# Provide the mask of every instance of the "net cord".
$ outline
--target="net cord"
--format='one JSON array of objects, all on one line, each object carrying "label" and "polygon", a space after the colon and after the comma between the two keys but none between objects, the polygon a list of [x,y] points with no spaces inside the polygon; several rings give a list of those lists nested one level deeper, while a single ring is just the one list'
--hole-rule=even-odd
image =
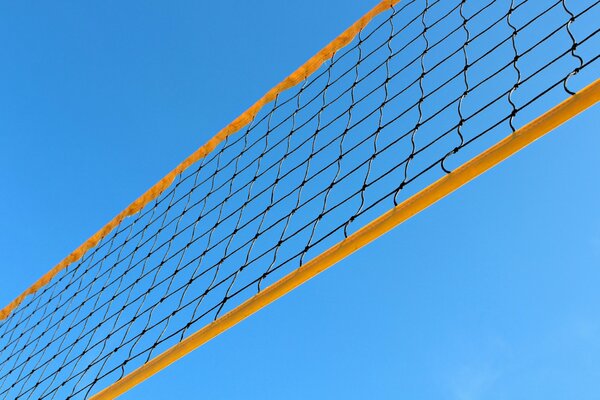
[{"label": "net cord", "polygon": [[600,78],[521,128],[516,130],[504,139],[463,164],[459,167],[409,198],[297,269],[183,340],[165,351],[111,385],[91,397],[90,400],[107,400],[114,399],[142,382],[276,300],[394,228],[448,195],[556,128],[600,101]]}]

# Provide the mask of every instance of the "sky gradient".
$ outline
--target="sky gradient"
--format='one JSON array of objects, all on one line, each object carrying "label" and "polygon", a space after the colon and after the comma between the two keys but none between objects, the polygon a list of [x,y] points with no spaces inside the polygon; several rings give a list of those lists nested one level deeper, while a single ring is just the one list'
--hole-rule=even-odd
[{"label": "sky gradient", "polygon": [[[213,398],[218,399],[375,398],[462,399],[598,399],[600,375],[600,293],[600,216],[598,107],[570,122],[356,254],[128,393],[123,399]],[[364,13],[378,1],[285,3],[266,0],[251,3],[181,2],[172,7],[160,2],[107,2],[83,5],[75,2],[39,5],[29,10],[27,4],[0,4],[0,35],[4,60],[0,65],[0,173],[4,191],[0,198],[1,304],[11,300],[210,137]]]}]

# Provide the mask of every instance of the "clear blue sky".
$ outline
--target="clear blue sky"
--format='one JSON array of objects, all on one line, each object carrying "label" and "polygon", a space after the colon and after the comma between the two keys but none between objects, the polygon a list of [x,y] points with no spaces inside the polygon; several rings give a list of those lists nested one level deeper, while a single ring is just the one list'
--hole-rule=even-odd
[{"label": "clear blue sky", "polygon": [[[131,391],[123,399],[211,398],[216,399],[394,398],[441,399],[592,399],[600,397],[600,217],[598,108],[581,116],[343,262]],[[30,4],[5,2],[0,5],[0,176],[2,187],[0,199],[0,304],[6,304],[205,141],[370,8],[377,0],[347,2],[342,0],[289,2],[265,0],[252,2],[118,2]]]}]

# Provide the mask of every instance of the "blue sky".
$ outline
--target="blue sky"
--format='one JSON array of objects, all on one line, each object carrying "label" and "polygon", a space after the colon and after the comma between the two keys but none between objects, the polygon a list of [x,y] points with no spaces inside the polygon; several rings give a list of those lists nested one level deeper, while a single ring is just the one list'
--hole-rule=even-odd
[{"label": "blue sky", "polygon": [[[123,399],[213,398],[222,399],[307,398],[394,399],[402,396],[425,399],[568,398],[593,399],[600,395],[598,284],[600,280],[600,191],[598,187],[598,113],[595,109],[574,120],[361,251],[128,393]],[[0,74],[0,176],[4,190],[0,197],[1,303],[6,304],[259,97],[370,8],[377,1],[284,3],[268,0],[248,3],[179,2],[176,6],[153,2],[42,5],[0,4],[0,36],[3,50]]]}]

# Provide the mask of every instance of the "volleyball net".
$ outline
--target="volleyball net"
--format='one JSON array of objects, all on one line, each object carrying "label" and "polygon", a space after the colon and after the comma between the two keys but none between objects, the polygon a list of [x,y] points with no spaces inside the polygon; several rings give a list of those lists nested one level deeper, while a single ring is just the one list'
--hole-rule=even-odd
[{"label": "volleyball net", "polygon": [[[599,0],[506,0],[496,1],[436,0],[384,1],[207,143],[4,310],[0,324],[0,399],[38,399],[113,398],[146,378],[451,191],[418,202],[444,185],[459,186],[510,154],[485,164],[493,152],[502,150],[512,138],[537,129],[536,138],[598,101]],[[413,209],[392,222],[387,218],[409,208]]]}]

